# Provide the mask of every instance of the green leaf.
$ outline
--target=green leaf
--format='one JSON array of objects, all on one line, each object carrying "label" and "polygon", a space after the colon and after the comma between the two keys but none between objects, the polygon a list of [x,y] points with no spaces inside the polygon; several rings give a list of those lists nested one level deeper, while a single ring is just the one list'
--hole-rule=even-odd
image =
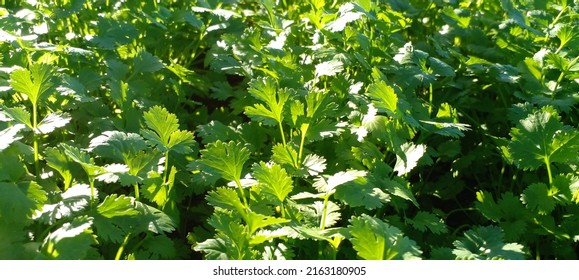
[{"label": "green leaf", "polygon": [[[325,215],[326,215],[325,224],[322,226],[320,222],[320,227],[327,228],[334,226],[341,218],[340,207],[332,201],[328,201],[327,207]],[[310,207],[313,209],[316,215],[319,219],[321,221],[323,217],[324,213],[324,203],[321,201],[315,201]]]},{"label": "green leaf", "polygon": [[69,114],[61,112],[56,113],[51,113],[46,116],[41,122],[37,124],[37,127],[35,131],[36,134],[47,134],[53,131],[57,128],[63,127],[70,122],[71,118]]},{"label": "green leaf", "polygon": [[26,125],[29,129],[33,129],[33,127],[31,121],[31,115],[26,109],[18,107],[14,108],[7,108],[3,107],[4,112],[12,119],[16,121],[17,123]]},{"label": "green leaf", "polygon": [[374,105],[380,110],[387,110],[385,111],[389,116],[394,116],[397,110],[398,98],[393,88],[389,86],[383,81],[379,81],[369,86],[368,91],[369,96],[374,100]]},{"label": "green leaf", "polygon": [[229,188],[218,188],[215,190],[209,192],[206,198],[207,202],[212,206],[230,210],[235,211],[239,213],[244,213],[246,210],[239,197],[237,192],[233,189]]},{"label": "green leaf", "polygon": [[445,224],[443,220],[432,213],[423,211],[419,211],[413,219],[405,218],[406,222],[419,231],[424,232],[428,229],[435,234],[443,234],[448,232],[448,229]]},{"label": "green leaf", "polygon": [[93,218],[86,216],[82,216],[80,217],[76,217],[70,222],[64,223],[60,228],[49,234],[42,245],[41,250],[47,258],[54,259],[67,260],[82,259],[86,257],[91,246],[98,243],[94,234],[93,233],[91,227],[93,223]]},{"label": "green leaf", "polygon": [[136,208],[143,216],[147,221],[148,219],[147,228],[148,230],[154,233],[161,234],[159,233],[165,232],[169,233],[174,231],[176,225],[174,221],[166,214],[160,210],[156,208],[140,202],[135,200]]},{"label": "green leaf", "polygon": [[217,239],[223,239],[228,246],[224,252],[226,253],[227,259],[234,259],[238,260],[245,259],[252,259],[253,255],[249,246],[250,234],[247,226],[241,224],[238,217],[232,217],[230,212],[216,212],[209,218],[208,223],[216,229],[217,233]]},{"label": "green leaf", "polygon": [[0,152],[1,152],[7,148],[13,143],[21,139],[23,137],[17,134],[25,128],[25,124],[16,124],[14,125],[9,127],[1,131],[0,132]]},{"label": "green leaf", "polygon": [[430,66],[434,74],[439,76],[448,77],[453,77],[455,76],[455,72],[453,68],[444,62],[438,59],[433,57],[429,57]]},{"label": "green leaf", "polygon": [[477,191],[476,196],[478,201],[475,203],[476,207],[486,218],[494,221],[498,221],[501,217],[500,209],[497,204],[493,198],[491,193],[486,191]]},{"label": "green leaf", "polygon": [[504,259],[521,260],[525,258],[523,250],[523,246],[516,243],[511,243],[505,244],[503,240],[504,233],[499,227],[493,226],[482,227],[478,226],[473,229],[469,230],[464,233],[464,237],[460,238],[453,243],[456,249],[453,250],[453,254],[459,259]]},{"label": "green leaf", "polygon": [[418,160],[425,154],[426,150],[426,146],[421,144],[417,145],[410,143],[404,143],[400,148],[403,154],[397,155],[397,159],[396,163],[394,167],[394,171],[398,172],[398,176],[401,176],[410,172],[413,168],[417,166]]},{"label": "green leaf", "polygon": [[359,12],[355,12],[353,11],[355,7],[352,3],[346,3],[339,8],[339,15],[337,19],[328,23],[324,28],[331,32],[338,32],[343,31],[347,23],[355,21],[359,19],[365,13]]},{"label": "green leaf", "polygon": [[249,84],[248,92],[255,98],[263,103],[256,104],[252,106],[245,107],[245,113],[251,118],[257,121],[260,121],[267,125],[274,125],[276,124],[281,125],[284,118],[284,109],[290,96],[293,92],[293,90],[285,89],[278,89],[278,84],[272,77],[264,77],[261,79],[252,80]]},{"label": "green leaf", "polygon": [[136,210],[133,202],[134,200],[133,198],[124,196],[124,195],[111,194],[104,199],[102,203],[97,206],[97,210],[99,214],[106,218],[111,218],[119,216],[133,216],[139,214],[139,211]]},{"label": "green leaf", "polygon": [[287,173],[280,165],[276,164],[267,164],[262,161],[259,165],[255,164],[253,167],[253,177],[258,181],[264,192],[271,195],[277,199],[279,203],[283,203],[288,194],[293,190],[293,182],[291,178]]},{"label": "green leaf", "polygon": [[133,71],[136,73],[151,72],[155,72],[160,70],[164,68],[164,66],[160,59],[145,51],[141,51],[133,60]]},{"label": "green leaf", "polygon": [[193,137],[193,133],[186,131],[178,130],[179,126],[177,116],[168,112],[166,109],[159,106],[154,106],[148,111],[144,113],[145,123],[149,129],[142,129],[141,133],[145,139],[147,139],[149,144],[156,146],[161,152],[170,151],[174,151],[181,154],[184,154],[192,152],[191,146],[194,144]]},{"label": "green leaf", "polygon": [[215,169],[221,174],[224,179],[231,181],[236,181],[241,179],[241,175],[245,162],[249,159],[250,153],[247,148],[240,143],[236,143],[232,141],[228,143],[217,141],[206,146],[206,149],[202,150],[200,162],[205,165]]},{"label": "green leaf", "polygon": [[525,190],[521,196],[521,200],[532,210],[536,210],[540,215],[548,215],[554,210],[556,202],[553,196],[553,192],[548,188],[546,184],[542,183],[535,183],[528,186]]},{"label": "green leaf", "polygon": [[416,207],[419,207],[418,203],[416,199],[409,186],[410,184],[401,177],[395,177],[392,179],[387,178],[382,175],[374,174],[371,178],[371,182],[376,186],[384,190],[388,193],[392,195],[397,196],[412,202]]},{"label": "green leaf", "polygon": [[285,146],[279,142],[278,144],[274,145],[272,151],[273,152],[272,159],[275,162],[282,165],[288,165],[296,169],[299,168],[298,156],[298,152],[292,147],[287,145]]},{"label": "green leaf", "polygon": [[127,165],[121,164],[110,164],[103,167],[100,174],[94,179],[104,182],[108,184],[120,182],[119,183],[124,186],[129,186],[137,184],[143,180],[140,177],[129,174],[129,169]]},{"label": "green leaf", "polygon": [[332,60],[320,63],[315,66],[315,73],[316,77],[329,76],[334,76],[339,73],[340,73],[344,70],[343,65],[343,63],[339,60],[333,59],[335,60]]},{"label": "green leaf", "polygon": [[44,150],[45,156],[46,162],[47,160],[47,165],[54,169],[63,177],[64,183],[64,190],[66,190],[71,186],[73,178],[73,161],[71,161],[61,149],[57,148],[49,147]]},{"label": "green leaf", "polygon": [[549,164],[553,162],[558,162],[565,163],[577,161],[579,148],[579,131],[563,125],[559,120],[559,116],[555,110],[551,107],[543,107],[542,109],[527,116],[527,118],[520,120],[516,127],[512,129],[510,134],[512,139],[508,147],[514,161],[519,168],[533,170],[544,164]]},{"label": "green leaf", "polygon": [[26,168],[25,163],[21,161],[19,153],[16,149],[7,149],[0,153],[0,181],[17,182],[26,174]]},{"label": "green leaf", "polygon": [[422,253],[414,241],[405,236],[399,229],[384,222],[376,218],[364,214],[358,217],[353,217],[350,221],[350,225],[348,229],[351,236],[350,240],[358,254],[362,258],[368,260],[419,259]]},{"label": "green leaf", "polygon": [[248,226],[249,234],[252,235],[259,229],[264,228],[271,225],[276,225],[290,222],[290,220],[271,216],[268,216],[261,214],[253,212],[247,212],[247,214],[243,214],[245,220]]},{"label": "green leaf", "polygon": [[144,139],[139,134],[133,133],[127,133],[119,131],[104,131],[101,135],[94,138],[90,141],[89,150],[100,156],[108,159],[124,161],[126,163],[139,152],[147,149],[148,147]]},{"label": "green leaf", "polygon": [[371,210],[382,207],[386,203],[390,202],[390,195],[385,193],[384,191],[368,183],[367,179],[361,177],[351,182],[347,183],[336,189],[335,198],[340,200],[351,207],[363,207],[366,209]]},{"label": "green leaf", "polygon": [[354,180],[360,177],[365,177],[367,173],[366,171],[352,170],[347,171],[342,171],[330,176],[321,176],[316,179],[313,185],[320,193],[334,193],[336,187],[343,184]]},{"label": "green leaf", "polygon": [[142,260],[162,260],[173,259],[177,258],[175,244],[173,240],[168,237],[164,235],[157,235],[155,236],[148,236],[143,242],[141,246],[142,249],[135,253],[136,258]]},{"label": "green leaf", "polygon": [[64,143],[59,143],[59,147],[63,149],[64,153],[73,161],[81,165],[89,177],[96,177],[104,172],[103,168],[96,165],[94,161],[88,153],[83,151],[78,148]]},{"label": "green leaf", "polygon": [[316,176],[321,173],[326,169],[326,159],[320,156],[313,154],[309,154],[304,158],[302,166],[302,169],[310,175],[312,176]]},{"label": "green leaf", "polygon": [[159,173],[155,172],[151,172],[146,180],[144,178],[141,188],[141,194],[147,199],[155,203],[160,207],[164,206],[167,202],[168,198],[168,185],[163,184],[163,177]]},{"label": "green leaf", "polygon": [[52,80],[56,70],[52,65],[40,63],[30,65],[29,70],[25,69],[18,69],[13,71],[10,75],[10,84],[15,91],[25,94],[34,105],[38,104],[38,101],[53,89],[54,84]]},{"label": "green leaf", "polygon": [[2,220],[14,226],[21,225],[26,225],[30,223],[30,219],[35,211],[39,209],[43,203],[47,200],[47,196],[41,186],[33,182],[23,182],[18,184],[10,183],[0,183],[0,216]]},{"label": "green leaf", "polygon": [[221,238],[215,239],[208,239],[203,242],[197,244],[194,248],[195,251],[204,252],[206,259],[211,260],[229,260],[228,253],[228,248],[232,248],[227,242],[227,241]]},{"label": "green leaf", "polygon": [[[63,219],[73,217],[86,210],[90,204],[91,196],[91,191],[89,185],[83,184],[77,184],[67,189],[64,193],[60,194],[60,198],[57,202],[43,205],[41,209],[35,213],[33,219],[38,220],[45,224],[52,225],[56,224],[58,221]],[[98,197],[98,193],[95,189],[95,198]]]}]

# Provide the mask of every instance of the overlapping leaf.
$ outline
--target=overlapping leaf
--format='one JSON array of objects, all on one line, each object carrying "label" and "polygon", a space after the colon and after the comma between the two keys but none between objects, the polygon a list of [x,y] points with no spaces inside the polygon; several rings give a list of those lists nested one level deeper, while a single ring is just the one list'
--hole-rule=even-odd
[{"label": "overlapping leaf", "polygon": [[192,152],[192,147],[194,143],[193,139],[193,135],[190,131],[179,130],[179,124],[176,115],[168,112],[165,108],[158,106],[153,106],[150,110],[144,113],[144,119],[148,129],[142,129],[141,133],[145,139],[147,139],[149,144],[156,146],[161,152],[170,151],[174,151],[181,154],[184,154]]}]

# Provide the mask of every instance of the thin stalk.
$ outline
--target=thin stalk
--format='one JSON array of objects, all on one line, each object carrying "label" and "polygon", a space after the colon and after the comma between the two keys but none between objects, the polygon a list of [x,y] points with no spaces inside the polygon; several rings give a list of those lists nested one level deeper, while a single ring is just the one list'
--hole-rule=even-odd
[{"label": "thin stalk", "polygon": [[327,195],[324,200],[324,203],[322,216],[320,224],[320,229],[323,230],[325,229],[326,218],[327,214],[327,207],[329,199],[329,195]]},{"label": "thin stalk", "polygon": [[285,148],[286,144],[286,140],[284,134],[283,127],[281,121],[278,121],[280,133],[282,138],[282,142]]},{"label": "thin stalk", "polygon": [[116,260],[120,260],[121,257],[125,248],[128,243],[131,232],[129,232],[125,237],[122,244],[120,246],[116,254],[115,259]]},{"label": "thin stalk", "polygon": [[140,195],[140,193],[138,183],[135,183],[134,185],[135,193],[135,197],[137,201],[139,201]]},{"label": "thin stalk", "polygon": [[298,155],[298,168],[300,164],[301,166],[303,152],[303,148],[307,131],[309,128],[309,124],[306,124],[306,126],[305,130],[301,130],[301,138],[299,150]]},{"label": "thin stalk", "polygon": [[549,186],[552,186],[553,184],[553,180],[552,173],[550,165],[550,161],[548,157],[547,156],[544,160],[546,165],[548,174],[549,182]]},{"label": "thin stalk", "polygon": [[550,25],[550,28],[554,27],[557,23],[565,11],[567,10],[568,6],[564,6],[566,7],[563,7],[559,13]]},{"label": "thin stalk", "polygon": [[169,168],[169,152],[168,150],[165,154],[164,176],[163,180],[163,184],[166,184],[168,179],[168,175],[170,171]]},{"label": "thin stalk", "polygon": [[429,88],[429,116],[432,117],[431,114],[432,114],[433,100],[433,88],[432,83],[430,83]]},{"label": "thin stalk", "polygon": [[239,179],[237,177],[235,180],[236,186],[237,184],[239,194],[241,197],[246,208],[249,209],[249,205],[247,200],[244,194],[242,187],[242,185]]},{"label": "thin stalk", "polygon": [[33,111],[33,115],[32,119],[33,125],[33,139],[34,155],[34,159],[35,171],[36,179],[39,180],[40,178],[40,173],[39,154],[38,135],[36,134],[37,122],[37,105],[33,103],[32,105]]},{"label": "thin stalk", "polygon": [[95,198],[95,193],[94,188],[95,190],[94,183],[94,176],[89,176],[89,183],[91,192],[90,207],[92,210],[93,206],[93,202]]}]

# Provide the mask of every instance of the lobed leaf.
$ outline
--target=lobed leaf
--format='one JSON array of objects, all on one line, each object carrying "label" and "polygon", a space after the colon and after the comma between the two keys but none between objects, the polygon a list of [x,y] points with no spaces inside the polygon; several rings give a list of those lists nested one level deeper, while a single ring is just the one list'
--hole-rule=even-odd
[{"label": "lobed leaf", "polygon": [[348,229],[351,236],[350,240],[358,255],[362,258],[368,260],[420,259],[421,251],[414,241],[405,236],[399,229],[384,222],[376,218],[364,214],[360,216],[350,219],[350,225]]},{"label": "lobed leaf", "polygon": [[249,158],[250,154],[247,148],[240,143],[236,143],[232,141],[225,143],[221,141],[218,141],[214,143],[210,143],[205,149],[201,151],[201,156],[200,163],[215,169],[221,174],[223,178],[229,181],[233,181],[240,180],[244,164]]}]

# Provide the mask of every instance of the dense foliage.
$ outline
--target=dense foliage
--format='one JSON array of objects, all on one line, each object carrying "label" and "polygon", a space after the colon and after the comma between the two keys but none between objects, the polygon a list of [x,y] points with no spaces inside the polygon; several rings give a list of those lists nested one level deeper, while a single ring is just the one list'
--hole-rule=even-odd
[{"label": "dense foliage", "polygon": [[577,259],[579,255],[579,61],[578,0],[422,0],[292,1],[282,0],[114,1],[107,0],[1,1],[0,13],[0,259],[552,259]]}]

